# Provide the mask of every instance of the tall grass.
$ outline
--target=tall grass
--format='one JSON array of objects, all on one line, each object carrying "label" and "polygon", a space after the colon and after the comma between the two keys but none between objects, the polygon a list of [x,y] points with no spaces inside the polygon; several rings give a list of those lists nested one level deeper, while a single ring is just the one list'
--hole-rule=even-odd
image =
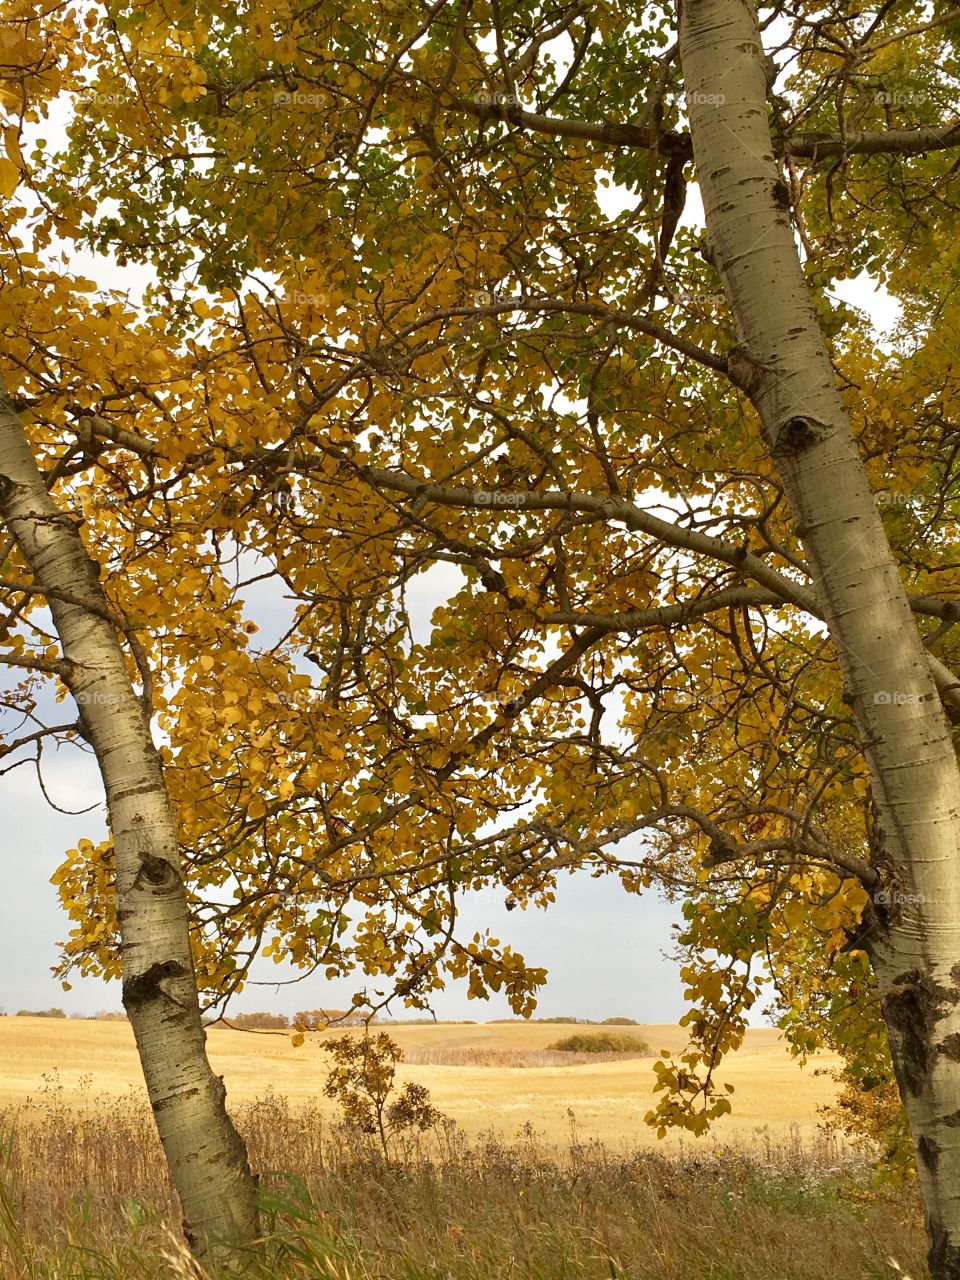
[{"label": "tall grass", "polygon": [[[921,1220],[914,1192],[877,1189],[861,1159],[828,1138],[813,1145],[759,1140],[747,1149],[699,1143],[672,1157],[650,1149],[616,1150],[572,1136],[563,1148],[547,1146],[528,1128],[510,1143],[490,1134],[470,1143],[452,1125],[396,1150],[390,1162],[312,1107],[293,1111],[282,1098],[269,1096],[234,1112],[256,1165],[263,1172],[264,1238],[249,1259],[252,1280],[601,1280],[887,1280],[925,1277]],[[5,1280],[173,1280],[203,1276],[178,1242],[177,1215],[148,1110],[137,1098],[89,1100],[82,1109],[67,1106],[54,1083],[28,1106],[0,1112],[0,1272]]]}]

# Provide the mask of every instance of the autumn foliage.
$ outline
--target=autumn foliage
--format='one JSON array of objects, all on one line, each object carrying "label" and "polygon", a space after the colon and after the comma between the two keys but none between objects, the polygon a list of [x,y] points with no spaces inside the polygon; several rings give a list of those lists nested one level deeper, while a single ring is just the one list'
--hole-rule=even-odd
[{"label": "autumn foliage", "polygon": [[[360,1017],[394,1001],[418,1011],[446,981],[463,980],[476,1000],[502,991],[517,1014],[530,1015],[546,970],[485,929],[462,935],[459,903],[473,890],[491,887],[509,907],[548,908],[565,874],[615,875],[629,894],[656,886],[678,898],[690,1051],[660,1065],[663,1100],[649,1121],[701,1131],[731,1107],[713,1072],[771,986],[781,1022],[799,1053],[822,1044],[842,1005],[878,1016],[849,974],[850,945],[872,901],[864,872],[879,841],[863,749],[839,665],[821,625],[813,573],[755,415],[728,373],[738,334],[708,248],[669,204],[692,174],[681,79],[657,32],[612,2],[564,9],[554,35],[509,14],[495,55],[487,6],[318,5],[148,3],[5,10],[6,53],[23,69],[2,91],[4,158],[0,158],[3,371],[51,489],[95,556],[134,680],[153,718],[184,853],[199,984],[214,1013],[244,988],[254,956],[358,983]],[[790,180],[806,275],[880,511],[926,645],[948,667],[958,667],[954,430],[960,383],[948,336],[958,328],[956,177],[939,150],[899,159],[851,151],[838,174],[802,139],[905,122],[878,94],[925,90],[914,123],[934,127],[946,106],[935,70],[953,38],[939,26],[914,32],[906,61],[889,44],[845,61],[817,40],[801,15],[791,36],[800,50],[770,111]],[[79,742],[46,619],[23,563],[10,551],[2,581],[4,661],[22,670],[7,705],[28,716],[51,680],[62,707],[45,728],[47,745]],[[72,925],[59,973],[119,973],[111,843],[79,839],[52,877]],[[865,269],[904,301],[897,345],[881,351],[862,315],[829,291]],[[62,267],[61,242],[153,273],[142,300]],[[284,612],[280,636],[261,633],[260,589]],[[47,117],[55,102],[68,108],[66,140],[56,142]],[[937,188],[941,222],[927,221],[915,193]],[[428,618],[411,616],[416,593],[435,602]],[[37,751],[30,726],[6,749]],[[566,64],[548,53],[550,39],[569,41]],[[303,1027],[337,1020],[308,1010]]]}]

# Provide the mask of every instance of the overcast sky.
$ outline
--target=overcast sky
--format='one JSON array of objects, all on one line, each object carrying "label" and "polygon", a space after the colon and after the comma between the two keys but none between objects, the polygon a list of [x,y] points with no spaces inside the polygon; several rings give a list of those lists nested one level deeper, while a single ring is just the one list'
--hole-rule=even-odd
[{"label": "overcast sky", "polygon": [[[675,1021],[685,1007],[675,965],[663,955],[671,946],[671,925],[679,910],[650,893],[640,898],[625,893],[616,879],[574,875],[563,882],[551,911],[505,911],[503,891],[468,895],[462,908],[460,937],[485,928],[551,974],[538,1013],[584,1017],[631,1016],[646,1022]],[[97,842],[106,835],[102,788],[93,757],[71,747],[44,755],[43,782],[52,805],[43,797],[33,765],[24,765],[0,780],[0,812],[7,835],[0,858],[6,885],[0,935],[0,1008],[8,1012],[57,1006],[76,1014],[120,1007],[119,984],[72,977],[72,990],[65,993],[50,971],[57,958],[57,943],[69,927],[50,877],[68,849],[85,837]],[[236,1011],[266,1008],[290,1014],[305,1008],[344,1007],[356,986],[348,981],[330,983],[317,974],[291,986],[276,986],[277,980],[298,977],[296,969],[263,959],[252,975],[268,985],[249,985],[231,1007]],[[257,640],[267,646],[287,629],[290,608],[275,585],[261,582],[245,591],[249,612],[261,627]],[[455,585],[443,579],[451,570],[444,568],[422,576],[408,590],[407,601],[416,639],[424,638],[433,609]],[[433,1001],[437,1017],[487,1019],[511,1014],[505,999],[467,1000],[465,982],[457,982]],[[56,718],[68,721],[73,709]]]},{"label": "overcast sky", "polygon": [[[685,1008],[675,966],[660,954],[670,943],[670,924],[679,911],[650,895],[637,899],[624,893],[616,880],[574,876],[561,889],[550,913],[507,911],[484,895],[464,910],[464,933],[484,926],[551,973],[538,1012],[544,1014],[601,1018],[623,1014],[648,1022],[673,1022]],[[103,820],[70,819],[51,811],[36,787],[6,779],[0,780],[0,807],[7,835],[2,856],[5,890],[0,937],[0,1008],[11,1014],[21,1008],[61,1007],[69,1013],[91,1013],[104,1008],[120,1009],[120,984],[73,978],[73,989],[65,994],[50,973],[66,923],[49,878],[65,851],[84,833],[95,839],[103,832]],[[248,986],[232,1007],[235,1011],[265,1008],[289,1014],[305,1008],[344,1007],[352,987],[313,976],[294,986]],[[457,983],[433,999],[437,1017],[485,1019],[510,1014],[505,1000],[467,1001],[464,983]],[[46,774],[57,802],[83,803],[100,790],[94,769],[65,763]],[[294,976],[292,970],[261,960],[258,974],[264,981]]]}]

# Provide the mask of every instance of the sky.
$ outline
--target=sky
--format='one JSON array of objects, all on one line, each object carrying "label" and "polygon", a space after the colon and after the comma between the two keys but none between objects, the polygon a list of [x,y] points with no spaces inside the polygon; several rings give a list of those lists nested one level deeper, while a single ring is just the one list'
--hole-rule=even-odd
[{"label": "sky", "polygon": [[[505,911],[502,891],[467,896],[462,909],[461,937],[485,928],[550,973],[539,1000],[538,1015],[592,1018],[627,1016],[648,1023],[675,1022],[687,1008],[673,953],[673,926],[679,917],[679,905],[666,902],[652,890],[639,897],[625,893],[616,877],[596,879],[579,872],[562,881],[550,911]],[[32,766],[25,765],[0,778],[0,818],[7,833],[0,849],[0,872],[5,888],[0,912],[0,1012],[57,1007],[77,1016],[120,1007],[119,983],[71,977],[72,989],[65,993],[51,971],[69,926],[50,878],[68,850],[84,837],[97,842],[107,834],[102,789],[94,760],[74,747],[46,756],[43,777],[46,799]],[[346,981],[330,982],[315,974],[294,985],[275,985],[299,976],[293,968],[262,959],[254,966],[252,982],[231,1005],[231,1012],[265,1009],[290,1014],[302,1009],[346,1006],[355,987]],[[101,289],[128,289],[136,297],[150,276],[142,267],[119,268],[107,259],[74,253],[67,269],[94,279]],[[436,1017],[483,1020],[511,1014],[503,997],[469,1001],[462,981],[432,998]],[[880,335],[896,321],[896,302],[864,277],[836,285],[835,295],[867,311]],[[285,607],[269,586],[246,593],[264,644],[283,627]],[[428,629],[430,615],[445,595],[442,581],[424,574],[407,597],[415,628]],[[697,189],[691,185],[685,223],[702,225]],[[617,190],[607,194],[611,215],[620,210]],[[618,193],[632,203],[633,193]],[[752,1020],[763,1021],[762,1008]]]},{"label": "sky", "polygon": [[[562,886],[549,913],[515,910],[509,914],[493,895],[476,895],[463,909],[463,932],[485,927],[551,973],[537,1012],[539,1016],[572,1016],[598,1019],[626,1015],[642,1022],[675,1022],[685,1007],[676,965],[663,955],[671,941],[671,924],[680,911],[650,894],[640,898],[625,894],[617,880],[574,876]],[[50,972],[67,923],[49,877],[68,848],[84,833],[95,839],[103,829],[102,811],[83,819],[70,819],[51,810],[37,788],[7,778],[0,781],[0,812],[8,834],[2,856],[5,890],[0,937],[0,1009],[8,1013],[57,1006],[74,1015],[121,1008],[119,983],[72,977],[72,990],[65,993]],[[249,987],[230,1005],[233,1012],[265,1009],[286,1014],[319,1007],[345,1007],[352,987],[314,975],[293,986],[274,986],[277,979],[295,977],[294,970],[262,959],[254,972],[266,985]],[[438,1018],[483,1020],[512,1015],[504,999],[496,996],[487,1001],[468,1000],[463,982],[434,997],[433,1008]],[[56,802],[85,803],[100,790],[94,769],[66,762],[45,774]],[[394,1017],[411,1016],[397,1007]]]},{"label": "sky", "polygon": [[[537,1010],[539,1016],[633,1017],[642,1022],[675,1022],[685,1008],[677,967],[665,954],[672,948],[672,922],[679,918],[679,908],[653,894],[627,895],[616,878],[595,879],[581,873],[565,880],[550,911],[504,909],[504,891],[467,895],[461,910],[460,937],[485,928],[551,974]],[[0,854],[0,865],[7,887],[0,916],[0,1010],[61,1008],[71,1015],[120,1008],[120,984],[72,976],[69,993],[51,973],[68,926],[50,877],[65,855],[82,837],[97,841],[107,835],[101,782],[93,758],[74,747],[44,755],[43,778],[46,800],[32,765],[24,765],[0,779],[0,818],[8,834]],[[229,1006],[233,1012],[265,1009],[290,1015],[302,1009],[345,1007],[357,986],[346,980],[330,982],[315,974],[292,985],[275,985],[300,976],[294,967],[261,959],[252,974],[255,980]],[[436,1017],[479,1020],[512,1015],[505,998],[493,996],[489,1001],[467,1000],[466,982],[456,982],[432,1001]],[[287,628],[288,607],[276,587],[264,582],[246,591],[249,614],[261,625],[258,640],[267,646]],[[423,575],[409,588],[407,601],[414,633],[419,638],[429,627],[431,613],[453,584],[444,582],[441,574]],[[398,1004],[393,1016],[410,1016]]]}]

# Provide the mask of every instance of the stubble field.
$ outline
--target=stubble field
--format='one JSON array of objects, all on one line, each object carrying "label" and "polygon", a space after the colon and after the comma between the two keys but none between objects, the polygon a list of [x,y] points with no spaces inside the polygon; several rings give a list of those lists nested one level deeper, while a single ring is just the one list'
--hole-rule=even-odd
[{"label": "stubble field", "polygon": [[[581,1138],[632,1144],[657,1141],[641,1119],[653,1101],[653,1057],[563,1066],[522,1066],[439,1065],[421,1061],[401,1066],[400,1079],[415,1079],[429,1088],[433,1102],[470,1135],[492,1130],[509,1136],[528,1123],[550,1140],[564,1141],[570,1132],[572,1111]],[[129,1024],[11,1017],[0,1019],[0,1106],[16,1105],[42,1089],[45,1076],[56,1074],[62,1100],[80,1102],[91,1095],[145,1094]],[[775,1029],[749,1030],[744,1048],[728,1062],[719,1078],[734,1085],[734,1114],[718,1123],[715,1134],[727,1141],[752,1139],[761,1130],[779,1138],[793,1129],[805,1138],[814,1135],[819,1119],[817,1108],[833,1098],[832,1078],[816,1071],[835,1064],[828,1054],[802,1067],[788,1054]],[[292,1109],[308,1104],[331,1108],[321,1096],[328,1061],[317,1045],[324,1035],[312,1034],[297,1048],[287,1033],[257,1033],[213,1027],[208,1030],[208,1050],[215,1070],[223,1075],[231,1102],[248,1102],[269,1092],[285,1097]],[[386,1027],[407,1054],[422,1058],[450,1056],[469,1058],[472,1050],[507,1050],[530,1056],[575,1030],[597,1033],[610,1028],[573,1027],[555,1024],[489,1024]],[[684,1031],[674,1025],[614,1029],[646,1041],[655,1054],[664,1049],[679,1051],[686,1042]]]},{"label": "stubble field", "polygon": [[[712,1138],[657,1141],[641,1120],[652,1099],[652,1057],[554,1067],[537,1065],[545,1046],[575,1030],[567,1025],[388,1026],[412,1060],[400,1073],[429,1087],[433,1102],[456,1123],[394,1146],[387,1161],[372,1141],[342,1126],[321,1091],[328,1061],[313,1035],[298,1049],[289,1037],[210,1028],[209,1057],[225,1079],[236,1122],[262,1182],[262,1239],[249,1254],[248,1280],[897,1280],[926,1278],[922,1221],[914,1188],[881,1183],[864,1157],[818,1127],[817,1107],[832,1097],[831,1079],[793,1061],[771,1030],[755,1030],[721,1077],[735,1085],[735,1114],[719,1123]],[[4,1280],[227,1280],[226,1273],[197,1269],[178,1240],[179,1216],[143,1090],[131,1033],[126,1023],[0,1018],[0,1277]],[[632,1028],[655,1050],[682,1048],[685,1034],[676,1026]],[[508,1054],[535,1065],[517,1067],[472,1065],[470,1058]]]}]

